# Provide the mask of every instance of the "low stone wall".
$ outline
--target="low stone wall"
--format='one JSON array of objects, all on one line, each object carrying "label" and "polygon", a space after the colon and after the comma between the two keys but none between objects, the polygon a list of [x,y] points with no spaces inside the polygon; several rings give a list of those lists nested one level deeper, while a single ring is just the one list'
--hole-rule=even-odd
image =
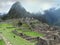
[{"label": "low stone wall", "polygon": [[33,40],[37,41],[36,45],[56,45],[60,43],[60,35],[58,34],[50,34],[44,37],[35,37],[27,36],[26,34],[20,33],[19,33],[15,30],[11,32],[13,32],[13,33],[29,41]]},{"label": "low stone wall", "polygon": [[[15,30],[14,30],[11,32],[18,36],[22,37],[22,38],[27,40],[31,42],[32,42],[34,41],[32,40],[37,41],[37,37],[26,36],[28,35],[21,33],[19,33]],[[15,37],[15,36],[14,35],[14,37]]]},{"label": "low stone wall", "polygon": [[51,35],[50,38],[48,37],[39,38],[39,41],[35,44],[38,45],[56,45],[60,44],[60,36],[58,35]]}]

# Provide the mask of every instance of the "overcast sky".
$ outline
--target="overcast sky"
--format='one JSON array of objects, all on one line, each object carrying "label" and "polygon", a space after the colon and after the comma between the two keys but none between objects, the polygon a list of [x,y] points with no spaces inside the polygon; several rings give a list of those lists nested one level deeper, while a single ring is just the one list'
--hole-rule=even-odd
[{"label": "overcast sky", "polygon": [[33,13],[36,12],[43,12],[45,10],[52,8],[59,8],[60,6],[60,0],[0,0],[0,12],[5,13],[3,12],[8,12],[10,9],[13,3],[15,3],[17,1],[21,2],[22,5],[27,11],[32,13],[33,11]]}]

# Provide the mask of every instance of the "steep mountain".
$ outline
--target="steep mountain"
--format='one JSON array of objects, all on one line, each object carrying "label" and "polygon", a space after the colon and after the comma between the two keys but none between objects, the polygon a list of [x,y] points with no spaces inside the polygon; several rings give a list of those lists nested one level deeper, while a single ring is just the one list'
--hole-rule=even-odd
[{"label": "steep mountain", "polygon": [[25,14],[26,16],[26,10],[21,6],[20,2],[17,2],[13,4],[8,14],[8,17],[11,18],[15,18],[24,17]]},{"label": "steep mountain", "polygon": [[9,12],[8,13],[8,14],[3,16],[2,19],[7,19],[18,18],[27,17],[32,18],[32,17],[41,21],[45,23],[47,23],[51,25],[59,25],[60,23],[60,9],[55,9],[57,10],[53,9],[55,8],[43,11],[46,13],[42,14],[40,13],[34,14],[27,12],[24,7],[21,6],[20,2],[15,2],[12,6]]},{"label": "steep mountain", "polygon": [[51,25],[59,25],[60,23],[60,9],[55,9],[57,10],[53,9],[49,9],[51,10],[45,10],[45,14],[43,16],[42,14],[42,19],[46,21],[45,22]]},{"label": "steep mountain", "polygon": [[20,2],[17,2],[13,4],[10,10],[7,15],[7,18],[10,18],[8,19],[13,18],[17,18],[28,17],[33,18],[31,17],[38,18],[39,15],[37,14],[32,14],[26,11],[24,7],[21,6]]},{"label": "steep mountain", "polygon": [[59,25],[60,27],[60,8],[55,10],[54,11],[53,13],[57,16],[56,17],[58,18],[58,22],[57,20],[56,25]]}]

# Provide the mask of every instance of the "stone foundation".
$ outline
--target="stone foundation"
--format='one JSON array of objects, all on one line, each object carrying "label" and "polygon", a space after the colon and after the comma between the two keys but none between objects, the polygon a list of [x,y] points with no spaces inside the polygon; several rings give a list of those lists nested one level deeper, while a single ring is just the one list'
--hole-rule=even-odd
[{"label": "stone foundation", "polygon": [[37,41],[36,45],[56,45],[60,44],[60,36],[57,34],[58,35],[54,34],[46,37],[40,38],[39,37],[38,43]]}]

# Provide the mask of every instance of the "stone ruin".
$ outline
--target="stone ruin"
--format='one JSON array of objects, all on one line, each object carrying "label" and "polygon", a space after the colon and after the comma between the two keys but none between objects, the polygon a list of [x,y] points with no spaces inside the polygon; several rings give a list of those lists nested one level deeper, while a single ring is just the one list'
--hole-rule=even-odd
[{"label": "stone ruin", "polygon": [[59,32],[55,32],[51,34],[46,35],[43,37],[31,37],[26,35],[22,33],[17,33],[17,31],[15,30],[12,32],[19,36],[29,41],[36,40],[38,42],[34,45],[60,45],[60,33]]},{"label": "stone ruin", "polygon": [[[33,30],[40,33],[46,34],[46,36],[44,37],[39,37],[39,39],[37,41],[36,45],[60,45],[60,33],[58,32],[60,29],[60,28],[54,27],[50,27],[49,25],[45,24],[41,25],[40,23],[40,25],[36,25],[36,27],[34,24],[35,28],[33,29],[31,30]],[[24,35],[26,34],[20,33],[18,34],[16,30],[12,32],[15,33],[17,35],[18,35],[27,40],[35,39],[37,38],[31,38],[30,36]],[[28,18],[23,22],[27,21],[25,22],[29,22],[27,24],[30,22],[30,18],[28,21]],[[30,25],[32,24],[28,24]],[[30,27],[32,26],[28,26]],[[56,33],[56,31],[57,31],[57,32]],[[55,32],[55,33],[54,34],[54,32]]]},{"label": "stone ruin", "polygon": [[37,43],[34,45],[60,45],[60,31],[51,31],[44,33],[47,34],[43,37],[35,38],[37,37],[31,37],[26,35],[22,33],[19,33],[15,30],[11,32],[13,32],[13,33],[29,41],[36,40],[37,40]]},{"label": "stone ruin", "polygon": [[[11,32],[18,36],[22,37],[22,38],[27,40],[31,42],[35,41],[33,40],[37,41],[37,37],[26,36],[28,35],[25,34],[21,32],[19,33],[18,34],[17,30],[14,30]],[[15,36],[14,35],[14,37],[15,37]]]},{"label": "stone ruin", "polygon": [[60,33],[55,33],[57,34],[48,35],[45,37],[40,37],[37,43],[35,44],[38,45],[60,45],[60,34],[59,36]]}]

